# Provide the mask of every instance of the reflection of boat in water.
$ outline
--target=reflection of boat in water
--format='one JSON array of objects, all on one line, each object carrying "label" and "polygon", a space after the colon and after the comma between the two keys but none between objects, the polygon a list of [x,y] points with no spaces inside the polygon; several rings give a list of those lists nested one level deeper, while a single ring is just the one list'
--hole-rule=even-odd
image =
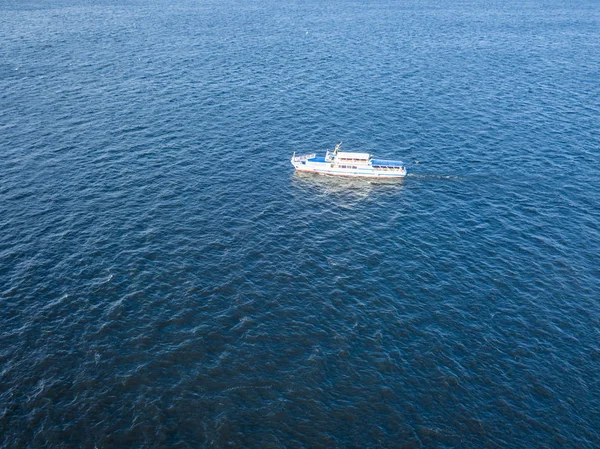
[{"label": "reflection of boat in water", "polygon": [[381,178],[401,178],[406,176],[406,170],[402,162],[386,160],[374,159],[371,154],[367,153],[345,152],[340,151],[341,141],[335,148],[333,152],[327,151],[325,157],[318,157],[314,154],[298,156],[294,154],[291,161],[297,171],[308,172],[328,175],[358,177]]},{"label": "reflection of boat in water", "polygon": [[291,178],[292,194],[303,201],[306,197],[324,204],[334,204],[342,208],[351,208],[356,207],[364,201],[377,201],[391,192],[399,193],[403,190],[406,178],[377,178],[333,176],[316,176],[313,172],[295,171]]},{"label": "reflection of boat in water", "polygon": [[356,177],[334,176],[318,176],[311,172],[296,170],[291,177],[291,194],[300,201],[304,202],[308,199],[324,204],[335,205],[344,209],[357,207],[365,201],[378,203],[390,193],[399,194],[404,190],[406,178],[401,177],[391,178]]}]

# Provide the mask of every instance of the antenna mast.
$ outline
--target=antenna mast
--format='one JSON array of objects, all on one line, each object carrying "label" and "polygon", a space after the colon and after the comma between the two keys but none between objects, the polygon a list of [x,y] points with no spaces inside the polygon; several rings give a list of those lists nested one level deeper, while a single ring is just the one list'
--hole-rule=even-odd
[{"label": "antenna mast", "polygon": [[334,154],[335,156],[338,152],[342,144],[341,140],[336,146],[334,150]]}]

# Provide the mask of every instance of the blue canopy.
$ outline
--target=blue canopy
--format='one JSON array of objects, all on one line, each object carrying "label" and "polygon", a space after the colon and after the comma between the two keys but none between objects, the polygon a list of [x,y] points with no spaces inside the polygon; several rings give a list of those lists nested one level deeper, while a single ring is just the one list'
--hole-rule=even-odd
[{"label": "blue canopy", "polygon": [[403,162],[399,161],[383,160],[372,159],[372,165],[375,166],[399,167],[403,167]]}]

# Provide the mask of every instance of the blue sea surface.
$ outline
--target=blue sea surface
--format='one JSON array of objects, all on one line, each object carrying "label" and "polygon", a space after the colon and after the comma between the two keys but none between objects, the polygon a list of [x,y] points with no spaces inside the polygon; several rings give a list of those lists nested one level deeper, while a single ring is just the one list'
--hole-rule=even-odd
[{"label": "blue sea surface", "polygon": [[[393,0],[253,0],[5,0],[0,3],[0,448],[221,448],[600,448],[600,3],[595,0],[492,1]],[[378,158],[405,161],[409,175],[399,182],[377,182],[295,174],[289,160],[293,152],[322,154],[341,140],[346,151],[372,152]]]}]

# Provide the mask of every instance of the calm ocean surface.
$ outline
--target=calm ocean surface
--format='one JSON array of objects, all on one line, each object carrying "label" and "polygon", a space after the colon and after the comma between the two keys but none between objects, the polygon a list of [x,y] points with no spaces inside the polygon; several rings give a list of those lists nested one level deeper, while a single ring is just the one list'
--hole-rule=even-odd
[{"label": "calm ocean surface", "polygon": [[[597,0],[335,1],[4,0],[0,4],[0,448],[232,447],[265,448],[505,448],[600,448],[600,5]],[[323,152],[342,139],[346,151],[362,151],[405,162],[410,175],[400,182],[384,183],[293,174],[292,152]]]}]

